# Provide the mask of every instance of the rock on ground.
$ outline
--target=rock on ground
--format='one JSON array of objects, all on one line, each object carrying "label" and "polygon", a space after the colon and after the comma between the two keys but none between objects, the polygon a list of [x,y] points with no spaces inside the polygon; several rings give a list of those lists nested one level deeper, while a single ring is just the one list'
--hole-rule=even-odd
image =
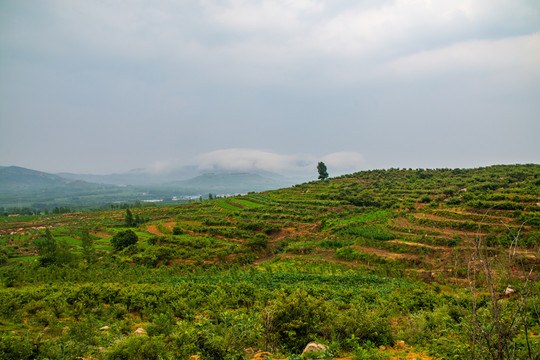
[{"label": "rock on ground", "polygon": [[137,328],[134,332],[133,334],[136,335],[140,335],[147,334],[147,331],[145,329],[141,328]]},{"label": "rock on ground", "polygon": [[324,345],[319,343],[313,342],[312,342],[308,344],[302,353],[303,354],[309,352],[319,353],[323,353],[327,350],[327,346]]}]

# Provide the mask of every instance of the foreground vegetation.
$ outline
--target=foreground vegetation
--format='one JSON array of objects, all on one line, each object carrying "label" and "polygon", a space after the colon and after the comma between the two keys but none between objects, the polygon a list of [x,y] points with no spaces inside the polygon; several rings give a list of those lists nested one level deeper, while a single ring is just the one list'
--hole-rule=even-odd
[{"label": "foreground vegetation", "polygon": [[540,236],[540,165],[515,165],[475,169],[401,170],[396,169],[369,171],[274,191],[226,199],[214,199],[180,206],[4,218],[0,224],[0,256],[2,284],[0,291],[0,359],[66,359],[79,357],[99,359],[186,359],[197,355],[201,359],[251,359],[257,351],[269,351],[277,358],[299,359],[305,346],[313,340],[328,346],[317,358],[392,359],[414,357],[453,359],[530,359],[540,353],[540,299],[538,247]]}]

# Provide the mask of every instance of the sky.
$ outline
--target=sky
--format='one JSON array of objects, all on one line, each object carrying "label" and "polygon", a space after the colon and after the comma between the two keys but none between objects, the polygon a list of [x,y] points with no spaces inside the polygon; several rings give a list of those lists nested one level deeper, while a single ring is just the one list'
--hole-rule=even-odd
[{"label": "sky", "polygon": [[196,165],[202,170],[220,168],[245,171],[256,169],[285,174],[315,172],[317,161],[324,161],[331,176],[363,170],[386,168],[460,168],[519,163],[540,163],[540,0],[272,0],[95,0],[0,0],[0,166],[15,165],[43,171],[106,174],[141,168],[158,173],[186,165]]}]

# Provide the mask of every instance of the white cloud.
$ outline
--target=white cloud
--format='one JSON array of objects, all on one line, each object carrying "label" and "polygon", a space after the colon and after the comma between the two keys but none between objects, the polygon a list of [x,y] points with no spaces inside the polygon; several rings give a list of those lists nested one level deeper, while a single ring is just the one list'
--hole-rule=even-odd
[{"label": "white cloud", "polygon": [[236,148],[228,149],[214,151],[202,154],[196,157],[196,162],[200,169],[213,169],[217,168],[231,170],[252,170],[281,171],[293,168],[296,160],[294,156],[281,155],[254,149]]},{"label": "white cloud", "polygon": [[409,56],[404,57],[383,65],[379,68],[379,72],[401,77],[419,79],[423,76],[431,76],[435,74],[446,74],[457,71],[473,71],[477,74],[490,73],[493,78],[507,77],[509,81],[537,81],[540,76],[540,32],[530,35],[493,40],[478,40],[465,42],[430,51],[425,51]]},{"label": "white cloud", "polygon": [[322,3],[318,1],[304,0],[286,1],[282,0],[264,0],[260,1],[232,0],[223,2],[207,1],[202,2],[213,19],[227,28],[244,31],[269,31],[273,33],[296,31],[304,26],[304,22],[302,18],[307,15],[320,12],[324,7]]},{"label": "white cloud", "polygon": [[282,155],[255,149],[235,148],[237,149],[224,149],[202,154],[196,157],[195,160],[201,170],[223,169],[235,171],[240,171],[261,170],[280,173],[289,174],[309,173],[313,172],[318,161],[323,161],[328,167],[333,176],[347,172],[358,171],[365,167],[366,163],[363,156],[356,152],[337,152],[326,155],[320,158],[310,154],[298,155]]}]

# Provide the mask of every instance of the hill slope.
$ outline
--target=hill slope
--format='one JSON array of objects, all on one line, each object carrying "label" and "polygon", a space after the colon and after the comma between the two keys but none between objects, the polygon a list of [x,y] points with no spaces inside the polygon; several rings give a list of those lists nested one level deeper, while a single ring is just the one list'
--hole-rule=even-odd
[{"label": "hill slope", "polygon": [[[40,341],[41,358],[60,358],[65,350],[55,347],[59,340],[82,345],[66,347],[68,357],[123,358],[189,358],[196,353],[207,359],[253,359],[254,348],[273,352],[276,358],[299,359],[304,346],[315,339],[332,347],[324,358],[378,358],[467,359],[481,353],[513,351],[520,360],[540,352],[540,319],[538,312],[540,261],[540,165],[518,165],[468,169],[409,170],[394,169],[367,171],[263,193],[198,202],[172,207],[140,207],[131,210],[136,218],[148,220],[135,227],[138,244],[116,250],[111,239],[125,230],[125,211],[74,213],[51,217],[3,218],[0,222],[0,247],[5,265],[0,270],[6,285],[0,289],[0,333],[6,343],[35,350],[33,341],[46,325],[51,329]],[[48,257],[38,254],[38,244],[56,238],[59,250]],[[142,326],[150,336],[133,336],[132,331]],[[22,354],[20,348],[2,348],[5,354]],[[96,253],[88,250],[88,237],[92,242]],[[486,341],[482,331],[491,332]]]},{"label": "hill slope", "polygon": [[91,199],[96,196],[101,196],[109,194],[117,194],[120,190],[115,186],[95,184],[80,180],[71,180],[52,174],[14,166],[8,167],[0,167],[0,206],[5,207],[26,207],[30,206],[41,209],[49,207],[70,205],[80,205],[84,198],[87,197]]},{"label": "hill slope", "polygon": [[95,185],[82,181],[75,181],[66,179],[59,176],[44,172],[32,170],[15,166],[8,167],[0,167],[0,191],[8,192],[15,191],[33,191],[46,189],[65,188],[90,188],[95,187]]}]

